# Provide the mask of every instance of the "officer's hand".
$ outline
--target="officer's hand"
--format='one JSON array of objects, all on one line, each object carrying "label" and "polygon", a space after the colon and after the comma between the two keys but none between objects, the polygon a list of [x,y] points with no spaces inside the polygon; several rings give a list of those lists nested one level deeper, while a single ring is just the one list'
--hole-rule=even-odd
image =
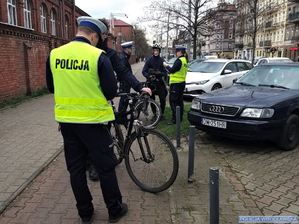
[{"label": "officer's hand", "polygon": [[145,87],[141,89],[141,93],[142,92],[148,93],[151,97],[152,93],[152,92],[150,88]]},{"label": "officer's hand", "polygon": [[167,63],[165,62],[163,62],[163,66],[166,67],[167,67]]}]

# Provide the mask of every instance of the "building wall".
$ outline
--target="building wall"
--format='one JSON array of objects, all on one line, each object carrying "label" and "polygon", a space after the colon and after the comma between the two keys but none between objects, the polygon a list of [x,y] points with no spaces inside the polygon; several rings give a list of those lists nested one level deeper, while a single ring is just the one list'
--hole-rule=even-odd
[{"label": "building wall", "polygon": [[237,13],[236,10],[235,5],[226,3],[219,3],[216,12],[215,18],[210,24],[213,28],[213,32],[210,36],[205,38],[203,41],[206,45],[201,48],[203,54],[208,53],[216,54],[220,57],[227,58],[233,58],[234,47],[235,39],[235,22]]},{"label": "building wall", "polygon": [[[122,50],[121,43],[134,40],[134,33],[133,28],[130,24],[129,26],[115,26],[113,30],[113,33],[115,37],[115,47],[116,51],[121,52]],[[135,49],[133,48],[132,54],[130,58],[130,62],[131,64],[136,62],[136,60]]]},{"label": "building wall", "polygon": [[[54,48],[68,42],[74,36],[76,28],[75,17],[88,14],[74,6],[74,1],[62,0],[32,0],[32,19],[33,29],[24,28],[23,7],[23,1],[17,1],[17,26],[7,24],[8,20],[7,5],[7,0],[0,0],[0,85],[0,101],[10,98],[27,94],[28,95],[35,91],[46,87],[45,76],[45,64],[50,51]],[[40,12],[40,6],[43,2],[47,9],[47,33],[41,33]],[[56,27],[57,33],[55,36],[51,35],[50,22],[50,9],[54,9],[57,13]],[[66,16],[70,22],[66,28]]]}]

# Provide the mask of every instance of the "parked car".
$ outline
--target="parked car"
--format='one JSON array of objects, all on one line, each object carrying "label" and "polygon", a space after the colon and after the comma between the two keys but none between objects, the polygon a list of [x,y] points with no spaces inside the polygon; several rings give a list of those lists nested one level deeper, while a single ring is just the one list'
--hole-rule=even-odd
[{"label": "parked car", "polygon": [[189,62],[188,65],[189,66],[195,63],[199,63],[205,60],[204,58],[197,58],[199,59],[195,59]]},{"label": "parked car", "polygon": [[290,150],[295,148],[299,142],[299,66],[296,62],[291,64],[267,64],[255,67],[242,77],[235,82],[230,88],[218,90],[209,94],[203,94],[193,99],[191,109],[188,114],[188,118],[191,124],[195,125],[199,129],[217,135],[225,136],[233,138],[252,140],[270,140],[276,143],[284,150]]},{"label": "parked car", "polygon": [[210,92],[217,89],[230,86],[233,84],[233,80],[240,77],[253,67],[249,61],[242,60],[214,59],[210,59],[200,62],[195,62],[189,66],[189,69],[186,78],[186,85],[184,95],[187,96],[192,96],[206,92]]},{"label": "parked car", "polygon": [[260,58],[255,62],[254,66],[256,66],[269,63],[290,63],[294,62],[290,59],[286,57],[271,57],[267,58]]}]

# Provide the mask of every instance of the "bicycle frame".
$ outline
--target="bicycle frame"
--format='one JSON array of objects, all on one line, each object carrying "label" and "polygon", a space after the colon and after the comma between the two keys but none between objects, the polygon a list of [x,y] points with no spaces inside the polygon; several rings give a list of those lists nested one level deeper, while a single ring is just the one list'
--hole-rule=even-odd
[{"label": "bicycle frame", "polygon": [[[125,154],[124,151],[125,150],[127,145],[131,139],[132,134],[134,128],[136,133],[138,142],[141,152],[143,158],[141,158],[144,162],[148,163],[152,162],[154,158],[153,157],[152,152],[151,154],[149,143],[147,138],[143,131],[144,130],[141,122],[135,119],[134,112],[134,107],[137,102],[138,102],[137,93],[136,95],[126,94],[125,96],[129,97],[125,100],[129,100],[129,111],[126,111],[124,115],[122,115],[127,117],[129,115],[127,131],[126,134],[122,150],[123,151],[123,155]],[[144,149],[144,145],[141,140],[141,137],[145,138],[144,139],[145,144],[146,148],[146,151]],[[115,112],[115,109],[113,101],[112,102],[113,109]],[[118,125],[120,124],[115,123]],[[147,156],[146,153],[144,152],[147,152]]]}]

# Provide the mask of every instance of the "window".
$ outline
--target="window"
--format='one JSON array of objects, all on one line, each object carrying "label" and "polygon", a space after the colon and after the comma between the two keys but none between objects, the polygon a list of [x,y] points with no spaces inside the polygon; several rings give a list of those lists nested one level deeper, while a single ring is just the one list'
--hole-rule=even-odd
[{"label": "window", "polygon": [[47,22],[46,18],[47,16],[47,12],[46,8],[44,4],[43,3],[40,7],[40,16],[41,28],[41,32],[46,33],[47,33]]},{"label": "window", "polygon": [[32,26],[32,15],[31,4],[29,0],[24,0],[24,27],[30,29],[34,28]]},{"label": "window", "polygon": [[50,19],[51,23],[51,33],[52,35],[56,35],[56,13],[53,8],[51,11],[51,21]]},{"label": "window", "polygon": [[224,70],[230,70],[233,72],[231,73],[238,72],[237,68],[236,63],[230,63],[227,65],[226,66]]},{"label": "window", "polygon": [[8,24],[15,25],[17,25],[17,20],[16,5],[16,0],[8,0],[7,3],[8,19]]},{"label": "window", "polygon": [[248,63],[243,62],[239,62],[237,63],[238,69],[240,72],[243,71],[249,70],[253,67]]}]

